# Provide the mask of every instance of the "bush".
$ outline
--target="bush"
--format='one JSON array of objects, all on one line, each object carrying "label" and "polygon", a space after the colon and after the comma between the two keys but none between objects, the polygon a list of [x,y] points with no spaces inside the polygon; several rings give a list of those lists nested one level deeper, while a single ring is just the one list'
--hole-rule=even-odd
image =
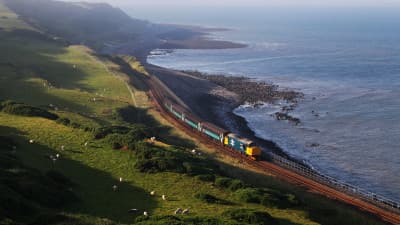
[{"label": "bush", "polygon": [[235,192],[235,195],[238,200],[243,202],[250,203],[261,203],[261,201],[263,198],[264,197],[262,192],[258,189],[254,188],[243,188],[245,189],[240,189]]},{"label": "bush", "polygon": [[210,182],[214,182],[215,180],[215,175],[211,174],[199,174],[201,175],[197,175],[196,178],[197,179],[201,181]]},{"label": "bush", "polygon": [[276,224],[276,222],[274,218],[269,214],[265,212],[263,212],[247,209],[232,209],[224,212],[223,215],[224,216],[241,223],[248,224]]},{"label": "bush", "polygon": [[211,203],[216,203],[218,202],[218,198],[215,197],[209,194],[203,193],[196,193],[194,197],[204,202]]},{"label": "bush", "polygon": [[236,180],[232,180],[230,183],[229,188],[231,191],[235,191],[237,190],[245,187],[245,185],[241,180],[235,179]]},{"label": "bush", "polygon": [[70,124],[70,120],[67,118],[63,118],[65,117],[57,119],[57,121],[56,122],[60,124],[62,124],[66,126],[68,126]]},{"label": "bush", "polygon": [[59,118],[58,115],[51,113],[46,110],[40,108],[27,105],[22,103],[18,103],[10,101],[5,101],[3,102],[2,102],[0,107],[3,112],[10,114],[24,116],[36,117],[40,117],[52,120],[55,120]]},{"label": "bush", "polygon": [[229,188],[229,187],[231,184],[232,180],[231,178],[223,177],[219,177],[215,179],[215,185],[219,187],[225,188]]}]

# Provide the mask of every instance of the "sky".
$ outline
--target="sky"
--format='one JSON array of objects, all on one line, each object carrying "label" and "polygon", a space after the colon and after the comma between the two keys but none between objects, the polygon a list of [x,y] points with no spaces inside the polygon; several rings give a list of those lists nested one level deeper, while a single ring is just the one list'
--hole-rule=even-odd
[{"label": "sky", "polygon": [[[168,7],[177,6],[183,7],[186,6],[270,6],[289,7],[294,6],[329,7],[352,7],[361,6],[369,7],[374,6],[381,7],[400,6],[400,0],[81,0],[80,1],[101,2],[107,2],[113,5],[118,6],[130,5],[147,6],[170,6]],[[66,1],[79,1],[79,0],[63,0]]]}]

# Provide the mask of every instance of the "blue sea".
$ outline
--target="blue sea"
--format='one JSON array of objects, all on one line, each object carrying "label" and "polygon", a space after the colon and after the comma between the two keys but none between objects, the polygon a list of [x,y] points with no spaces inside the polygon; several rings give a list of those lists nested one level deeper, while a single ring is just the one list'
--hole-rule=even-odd
[{"label": "blue sea", "polygon": [[289,154],[308,163],[318,171],[400,202],[400,13],[400,9],[370,8],[297,9],[273,8],[205,8],[189,9],[179,8],[171,12],[157,11],[145,14],[133,9],[127,11],[133,16],[165,23],[174,23],[231,28],[226,32],[218,32],[210,34],[211,38],[234,41],[247,44],[248,48],[220,50],[176,50],[168,54],[149,56],[148,62],[168,68],[191,70],[197,70],[213,74],[226,74],[236,76],[245,76],[277,84],[282,88],[294,89],[302,92],[306,95],[299,103],[298,107],[290,114],[301,119],[302,123],[297,126],[287,122],[275,120],[271,115],[279,110],[280,104],[267,104],[257,108],[242,106],[236,109],[235,113],[246,118],[249,125],[259,137],[275,141],[280,146]]}]

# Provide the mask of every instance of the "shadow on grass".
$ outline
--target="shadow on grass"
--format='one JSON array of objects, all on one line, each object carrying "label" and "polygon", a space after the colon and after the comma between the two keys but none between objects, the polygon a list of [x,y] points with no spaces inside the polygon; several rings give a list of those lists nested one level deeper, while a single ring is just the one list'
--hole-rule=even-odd
[{"label": "shadow on grass", "polygon": [[[145,190],[132,185],[132,181],[121,182],[117,179],[106,172],[90,167],[79,162],[66,157],[61,153],[40,144],[30,144],[21,136],[24,134],[17,130],[9,127],[0,126],[0,135],[6,135],[11,137],[17,141],[18,146],[17,155],[27,166],[39,169],[43,172],[54,170],[66,176],[76,185],[73,190],[80,200],[65,209],[58,211],[60,213],[64,211],[94,216],[100,218],[107,218],[119,223],[130,223],[138,216],[143,215],[143,211],[151,212],[157,208],[157,202]],[[54,156],[58,153],[61,154],[60,158],[53,163],[49,156]],[[128,212],[133,208],[138,209],[136,214]],[[116,191],[112,190],[114,185],[118,186]]]},{"label": "shadow on grass", "polygon": [[172,134],[172,127],[165,126],[160,124],[157,120],[150,115],[146,109],[137,108],[130,106],[122,108],[117,109],[117,119],[124,122],[132,124],[136,124],[138,123],[143,124],[152,129],[152,133],[156,136],[157,140],[161,141],[168,144],[173,145],[180,146],[188,148],[194,148],[195,144],[192,141],[178,137]]},{"label": "shadow on grass", "polygon": [[[51,103],[58,106],[63,106],[82,111],[87,109],[83,106],[71,101],[49,94],[49,90],[56,88],[60,88],[72,90],[84,90],[90,92],[94,89],[82,82],[80,82],[90,75],[84,69],[59,61],[57,56],[67,54],[66,45],[51,39],[43,34],[32,31],[24,30],[16,30],[10,32],[0,31],[0,36],[2,40],[0,43],[0,71],[4,77],[6,83],[0,82],[3,90],[0,92],[1,98],[12,99],[18,101],[24,101],[28,100],[36,105],[47,104]],[[44,84],[27,81],[32,78],[39,78],[45,80]],[[25,92],[29,89],[29,93]]]}]

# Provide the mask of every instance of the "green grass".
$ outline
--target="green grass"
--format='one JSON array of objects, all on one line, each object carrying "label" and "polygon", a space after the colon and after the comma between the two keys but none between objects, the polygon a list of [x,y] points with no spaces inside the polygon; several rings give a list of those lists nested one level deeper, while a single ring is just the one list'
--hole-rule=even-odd
[{"label": "green grass", "polygon": [[0,28],[8,31],[18,29],[29,29],[33,30],[33,28],[24,22],[25,21],[20,20],[16,14],[8,9],[4,4],[3,0],[0,0]]},{"label": "green grass", "polygon": [[[0,135],[13,137],[18,142],[16,156],[28,166],[44,172],[56,169],[77,185],[72,190],[80,198],[80,202],[60,210],[44,209],[52,214],[61,213],[61,217],[68,217],[75,224],[110,224],[115,223],[132,224],[138,215],[128,213],[128,209],[135,208],[148,211],[150,215],[161,216],[172,215],[177,208],[191,208],[191,213],[187,216],[179,216],[189,220],[193,217],[209,217],[228,220],[226,211],[240,208],[251,209],[253,213],[266,212],[272,216],[277,224],[346,224],[348,220],[355,224],[381,224],[374,219],[327,200],[317,200],[313,203],[339,210],[337,214],[324,218],[318,217],[318,205],[308,205],[303,207],[279,208],[276,204],[266,207],[259,204],[247,203],[240,201],[234,191],[239,184],[236,180],[226,187],[219,187],[211,181],[206,181],[184,174],[168,172],[152,173],[141,173],[135,169],[136,155],[129,151],[114,150],[103,140],[94,140],[93,133],[61,124],[44,118],[19,116],[0,112]],[[126,125],[128,122],[116,116],[117,109],[125,108],[128,115],[132,115],[133,122],[139,122],[159,129],[161,139],[169,144],[193,146],[195,141],[183,139],[188,136],[179,131],[164,126],[168,124],[151,106],[145,93],[146,88],[139,78],[147,71],[131,57],[123,57],[121,64],[116,64],[118,60],[107,57],[98,57],[88,48],[81,46],[66,46],[62,43],[39,36],[22,34],[11,31],[0,31],[0,99],[9,99],[45,109],[82,126],[96,128],[112,125]],[[285,192],[294,193],[307,201],[318,197],[313,196],[306,198],[306,194],[280,182],[228,164],[220,163],[221,170],[243,180],[248,184],[257,180],[256,184]],[[229,204],[220,204],[208,203],[196,197],[196,194],[207,194]],[[0,19],[0,25],[22,23],[15,17],[6,23]],[[61,159],[53,163],[47,156],[61,154]],[[0,14],[11,13],[0,2]],[[214,163],[210,158],[214,155],[205,155],[202,160]],[[166,202],[160,198],[164,193],[168,197]],[[112,191],[112,185],[118,185],[118,191]],[[150,195],[150,191],[157,191],[155,196]],[[166,145],[165,150],[175,147]],[[123,183],[119,182],[119,177],[123,177]],[[30,144],[28,140],[34,140],[34,144]],[[345,215],[349,218],[339,218]],[[124,68],[128,64],[130,68]]]}]

